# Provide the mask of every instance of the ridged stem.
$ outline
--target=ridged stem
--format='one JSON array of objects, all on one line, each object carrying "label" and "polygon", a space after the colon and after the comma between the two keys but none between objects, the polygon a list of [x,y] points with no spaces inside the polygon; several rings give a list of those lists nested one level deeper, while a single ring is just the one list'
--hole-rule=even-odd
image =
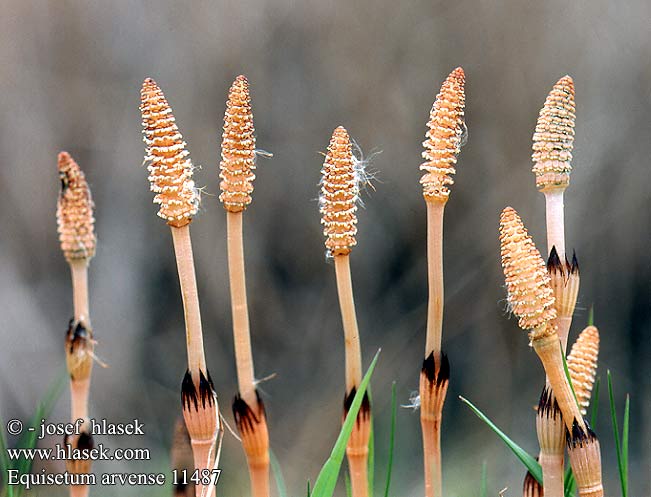
[{"label": "ridged stem", "polygon": [[355,455],[351,454],[349,450],[347,457],[350,475],[352,495],[354,497],[368,497],[368,450],[363,454]]},{"label": "ridged stem", "polygon": [[585,430],[585,423],[581,414],[576,400],[568,382],[564,371],[563,360],[558,334],[555,332],[546,336],[532,339],[532,345],[542,363],[557,401],[562,414],[565,425],[571,432],[574,419],[578,423],[581,428]]},{"label": "ridged stem", "polygon": [[[193,453],[195,467],[198,471],[199,476],[201,477],[201,471],[205,469],[212,470],[214,458],[215,440],[211,439],[212,440],[191,440],[191,444]],[[200,483],[195,485],[195,493],[196,497],[202,497],[204,490],[207,486]],[[214,497],[216,493],[214,489],[211,496]],[[203,497],[212,497],[208,495],[203,495]]]},{"label": "ridged stem", "polygon": [[182,298],[185,318],[188,367],[195,385],[199,385],[199,377],[200,371],[206,371],[206,366],[203,342],[202,329],[197,286],[189,227],[188,224],[181,227],[171,227]]},{"label": "ridged stem", "polygon": [[227,212],[227,237],[229,274],[235,354],[239,392],[243,400],[248,404],[253,406],[257,404],[254,379],[254,370],[250,334],[250,330],[246,288],[243,241],[243,212]]},{"label": "ridged stem", "polygon": [[569,333],[572,321],[572,317],[562,316],[558,316],[554,321],[557,327],[557,332],[561,343],[563,354],[567,354],[567,345]]},{"label": "ridged stem", "polygon": [[547,233],[548,253],[550,253],[553,246],[555,246],[560,260],[563,265],[566,257],[565,246],[564,215],[564,188],[555,188],[544,191],[546,207],[546,219]]},{"label": "ridged stem", "polygon": [[338,294],[345,339],[345,363],[346,391],[349,392],[354,388],[358,388],[361,381],[362,373],[361,348],[354,301],[349,256],[347,253],[346,255],[335,255],[334,260]]},{"label": "ridged stem", "polygon": [[269,497],[270,492],[269,464],[268,460],[266,464],[255,465],[249,464],[249,469],[251,484],[252,497]]},{"label": "ridged stem", "polygon": [[428,270],[428,283],[429,289],[426,346],[426,356],[432,351],[437,359],[441,350],[442,325],[443,315],[444,293],[443,270],[443,218],[445,205],[444,201],[431,200],[426,202],[427,206],[427,248]]},{"label": "ridged stem", "polygon": [[78,419],[88,420],[88,402],[90,383],[90,377],[83,380],[76,380],[72,379],[70,383],[71,391],[71,420],[73,423]]},{"label": "ridged stem", "polygon": [[423,438],[424,462],[425,497],[442,497],[442,473],[440,435],[440,420],[425,419],[421,416],[421,423]]}]

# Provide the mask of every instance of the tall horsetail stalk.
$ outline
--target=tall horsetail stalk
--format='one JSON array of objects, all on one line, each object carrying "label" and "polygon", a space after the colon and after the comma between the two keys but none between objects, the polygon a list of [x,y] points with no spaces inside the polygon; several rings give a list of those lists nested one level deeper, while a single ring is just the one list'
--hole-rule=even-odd
[{"label": "tall horsetail stalk", "polygon": [[[350,138],[345,128],[340,126],[334,130],[327,151],[322,171],[320,202],[321,222],[324,227],[325,245],[329,255],[334,259],[337,287],[345,339],[345,384],[344,419],[362,380],[362,367],[361,348],[353,294],[349,255],[356,243],[357,223],[356,211],[359,194],[359,171],[356,170]],[[366,393],[347,445],[347,453],[353,497],[368,497],[368,449],[371,427],[371,407]]]},{"label": "tall horsetail stalk", "polygon": [[[545,194],[548,254],[547,267],[555,299],[556,317],[554,321],[564,354],[579,289],[579,270],[576,256],[573,255],[571,264],[567,259],[565,247],[564,210],[564,192],[569,184],[575,123],[574,85],[571,77],[565,75],[553,87],[541,109],[533,137],[533,169],[536,179],[536,187]],[[540,449],[539,460],[543,469],[544,486],[547,497],[563,497],[565,435],[561,415],[547,380],[543,391],[536,419],[536,426]]]},{"label": "tall horsetail stalk", "polygon": [[427,246],[429,294],[425,356],[421,373],[419,386],[424,458],[425,497],[442,497],[442,481],[440,436],[442,412],[449,381],[449,365],[447,357],[441,350],[441,346],[444,294],[443,269],[443,225],[444,209],[450,193],[448,187],[453,181],[450,175],[455,173],[455,167],[465,128],[464,116],[465,100],[465,75],[463,69],[459,67],[452,71],[443,84],[432,107],[422,156],[425,160],[420,167],[425,173],[420,180],[427,207]]},{"label": "tall horsetail stalk", "polygon": [[264,405],[256,390],[246,290],[243,239],[243,212],[252,201],[252,197],[256,152],[253,120],[248,80],[240,74],[234,81],[229,92],[225,114],[221,149],[220,178],[221,200],[226,211],[228,260],[234,341],[239,392],[233,403],[233,410],[236,423],[247,459],[253,497],[266,497],[270,496],[269,475],[270,462],[269,453],[269,435]]},{"label": "tall horsetail stalk", "polygon": [[[60,152],[58,156],[58,170],[61,187],[58,199],[56,213],[60,245],[65,258],[70,266],[73,292],[73,317],[70,321],[65,341],[66,363],[70,377],[71,397],[71,419],[73,423],[78,419],[88,420],[88,401],[95,346],[90,320],[88,298],[88,268],[90,260],[95,255],[96,239],[94,230],[93,203],[90,190],[83,171],[67,152]],[[84,423],[84,431],[78,435],[66,436],[64,443],[69,444],[75,449],[91,449],[93,445],[93,437],[86,429],[87,423]],[[68,472],[77,474],[90,473],[92,460],[66,460]],[[71,485],[70,490],[71,497],[86,497],[90,491],[88,485]]]},{"label": "tall horsetail stalk", "polygon": [[512,311],[519,319],[519,327],[529,332],[530,342],[540,359],[543,365],[567,430],[567,442],[571,463],[581,497],[597,497],[604,494],[601,485],[601,464],[599,443],[595,435],[585,422],[576,399],[566,376],[562,349],[554,321],[556,317],[553,292],[544,262],[516,211],[509,206],[503,210],[500,219],[500,236],[502,263],[506,282],[509,304]]},{"label": "tall horsetail stalk", "polygon": [[[145,161],[149,163],[148,167],[151,190],[155,193],[154,202],[159,205],[158,216],[164,219],[171,229],[180,283],[185,319],[188,368],[182,383],[182,393],[181,398],[184,418],[191,441],[195,467],[200,470],[214,468],[217,438],[220,429],[219,412],[216,394],[206,366],[198,294],[189,226],[199,207],[199,194],[192,179],[193,168],[186,146],[176,124],[172,111],[162,91],[153,79],[148,78],[143,81],[141,92],[141,109],[144,140],[146,147]],[[196,496],[202,495],[202,485],[196,485]]]}]

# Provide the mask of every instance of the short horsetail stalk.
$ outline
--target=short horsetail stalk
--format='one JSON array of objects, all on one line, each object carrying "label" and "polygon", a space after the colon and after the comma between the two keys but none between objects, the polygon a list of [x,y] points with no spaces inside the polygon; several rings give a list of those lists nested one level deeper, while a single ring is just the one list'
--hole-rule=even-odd
[{"label": "short horsetail stalk", "polygon": [[429,293],[425,357],[420,378],[421,423],[423,435],[425,490],[426,497],[442,497],[440,430],[442,411],[449,380],[449,361],[441,351],[444,293],[443,270],[443,225],[444,209],[450,193],[448,186],[454,184],[451,175],[456,173],[455,166],[465,130],[464,114],[465,102],[465,73],[460,67],[452,71],[443,83],[432,107],[422,156],[425,160],[420,167],[424,174],[420,181],[427,207],[427,248]]},{"label": "short horsetail stalk", "polygon": [[[596,436],[589,427],[584,431],[577,427],[568,437],[568,447],[570,459],[573,469],[576,465],[575,475],[580,497],[603,497],[603,492],[599,443]],[[599,332],[595,326],[588,326],[583,330],[574,344],[567,359],[567,364],[574,389],[581,411],[585,415],[590,402],[591,394],[595,379],[599,349]]]},{"label": "short horsetail stalk", "polygon": [[[345,376],[346,392],[344,406],[344,418],[347,413],[362,379],[361,348],[354,301],[349,256],[352,249],[356,244],[357,222],[356,213],[359,194],[359,178],[355,168],[355,160],[352,153],[352,145],[347,131],[342,127],[337,127],[334,131],[329,144],[322,170],[320,205],[326,250],[334,259],[338,294],[345,339]],[[347,445],[347,455],[350,472],[353,497],[368,497],[368,447],[370,436],[370,403],[366,395]]]},{"label": "short horsetail stalk", "polygon": [[[95,253],[96,241],[93,212],[94,206],[88,184],[80,167],[66,151],[58,154],[58,169],[61,188],[58,199],[56,217],[61,248],[71,270],[73,293],[73,317],[70,321],[66,335],[65,346],[67,368],[70,376],[71,396],[71,419],[73,423],[78,419],[88,420],[88,400],[94,354],[94,344],[92,328],[90,322],[88,299],[88,264]],[[76,449],[93,449],[93,437],[86,429],[87,423],[81,426],[84,431],[78,435],[66,436],[65,443]],[[91,460],[73,460],[66,461],[68,472],[77,474],[91,472]],[[86,485],[74,485],[70,487],[70,497],[86,497],[90,488]]]},{"label": "short horsetail stalk", "polygon": [[545,194],[547,214],[547,230],[548,254],[554,245],[561,261],[565,260],[564,210],[563,203],[563,194],[569,183],[574,136],[575,118],[574,85],[571,76],[564,76],[554,86],[541,109],[533,138],[533,153],[532,157],[534,164],[533,171],[536,177],[536,187]]},{"label": "short horsetail stalk", "polygon": [[233,411],[248,463],[253,497],[269,497],[269,436],[264,406],[256,391],[246,290],[243,239],[243,213],[252,200],[255,160],[255,137],[248,80],[240,74],[234,81],[229,92],[225,114],[221,148],[220,178],[221,200],[227,213],[227,237],[229,274],[234,340],[239,392],[233,403]]},{"label": "short horsetail stalk", "polygon": [[[154,202],[159,205],[158,215],[165,220],[171,228],[185,316],[188,369],[183,380],[181,397],[184,417],[193,449],[195,468],[200,469],[212,469],[215,459],[217,434],[220,428],[218,404],[213,385],[206,367],[198,295],[189,226],[199,207],[199,194],[192,179],[193,168],[186,146],[176,124],[172,111],[163,93],[154,80],[147,78],[143,83],[141,91],[141,103],[142,123],[151,190],[155,193]],[[201,495],[202,486],[197,484],[196,495]]]},{"label": "short horsetail stalk", "polygon": [[[542,363],[560,410],[567,430],[568,438],[567,443],[572,467],[576,476],[580,496],[583,489],[593,488],[595,479],[601,480],[601,465],[598,441],[585,422],[566,376],[562,349],[556,328],[553,323],[556,316],[553,293],[545,264],[515,209],[508,207],[503,210],[500,220],[500,235],[502,262],[506,283],[510,308],[519,319],[519,326],[528,332],[531,343]],[[587,476],[580,479],[577,474],[587,465],[588,469],[582,472]],[[584,493],[595,497],[600,494]]]}]

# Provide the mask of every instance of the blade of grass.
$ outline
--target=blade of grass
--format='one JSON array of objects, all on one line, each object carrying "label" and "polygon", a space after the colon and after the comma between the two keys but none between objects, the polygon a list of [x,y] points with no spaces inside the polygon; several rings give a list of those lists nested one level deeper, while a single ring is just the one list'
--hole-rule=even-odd
[{"label": "blade of grass", "polygon": [[276,484],[278,493],[278,497],[288,497],[287,490],[285,482],[281,468],[279,462],[271,449],[269,449],[270,462],[271,468]]},{"label": "blade of grass", "polygon": [[368,480],[369,496],[373,497],[374,493],[374,484],[375,456],[374,427],[373,404],[373,400],[370,387],[368,389],[368,396],[371,407],[370,428],[369,448],[368,467]]},{"label": "blade of grass", "polygon": [[591,402],[592,402],[591,408],[590,421],[590,426],[596,426],[600,389],[600,378],[597,378],[594,385],[594,388]]},{"label": "blade of grass", "polygon": [[534,457],[529,454],[512,440],[503,432],[482,412],[469,401],[463,397],[459,396],[460,400],[466,404],[477,416],[488,425],[491,430],[498,435],[513,453],[524,465],[542,486],[543,483],[541,466]]},{"label": "blade of grass", "polygon": [[479,496],[482,497],[487,497],[487,464],[485,460],[482,465],[481,479],[480,484],[480,491]]},{"label": "blade of grass", "polygon": [[611,416],[612,426],[614,434],[619,475],[622,492],[622,497],[627,497],[627,487],[623,463],[621,446],[614,396],[611,373],[609,369],[607,372],[607,378],[609,397],[609,401]]},{"label": "blade of grass", "polygon": [[574,497],[576,492],[576,482],[572,470],[570,466],[568,466],[565,472],[564,489],[564,497]]},{"label": "blade of grass", "polygon": [[622,444],[622,454],[624,478],[623,479],[625,486],[625,496],[628,495],[628,459],[629,437],[629,429],[630,407],[630,397],[627,393],[626,399],[623,423]]},{"label": "blade of grass", "polygon": [[578,406],[578,401],[573,385],[566,358],[565,353],[563,353],[562,346],[559,341],[559,345],[561,348],[561,354],[563,361],[563,365],[565,374],[569,385],[576,403]]},{"label": "blade of grass", "polygon": [[324,464],[317,478],[311,495],[314,497],[330,497],[333,495],[341,467],[345,454],[346,446],[349,438],[364,396],[377,361],[380,351],[378,351],[373,360],[359,386],[336,442],[328,459]]},{"label": "blade of grass", "polygon": [[345,483],[346,493],[347,497],[352,497],[352,491],[350,479],[349,475],[346,472],[345,477]]},{"label": "blade of grass", "polygon": [[311,497],[310,481],[308,479],[307,484],[307,497]]},{"label": "blade of grass", "polygon": [[387,465],[387,472],[385,488],[384,497],[389,497],[389,495],[393,466],[395,442],[395,436],[397,412],[396,382],[394,381],[392,384],[391,411],[391,423],[390,430],[389,449]]}]

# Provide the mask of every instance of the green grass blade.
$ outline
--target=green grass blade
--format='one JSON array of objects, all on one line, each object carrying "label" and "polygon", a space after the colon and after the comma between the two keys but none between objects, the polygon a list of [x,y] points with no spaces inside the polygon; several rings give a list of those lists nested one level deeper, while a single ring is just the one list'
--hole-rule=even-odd
[{"label": "green grass blade", "polygon": [[368,449],[369,449],[368,462],[368,482],[369,496],[374,496],[374,487],[375,465],[375,444],[374,427],[373,404],[373,400],[370,387],[367,390],[367,392],[371,408],[370,425],[370,435]]},{"label": "green grass blade", "polygon": [[627,393],[626,399],[623,423],[622,444],[622,454],[624,479],[625,491],[624,496],[628,496],[628,459],[629,437],[629,429],[630,407],[630,397]]},{"label": "green grass blade", "polygon": [[307,484],[307,497],[311,497],[310,481],[308,479]]},{"label": "green grass blade", "polygon": [[588,316],[588,326],[594,326],[594,305],[593,303],[590,307],[589,313]]},{"label": "green grass blade", "polygon": [[347,497],[352,497],[352,491],[350,478],[348,474],[346,472],[345,477],[345,483],[346,493]]},{"label": "green grass blade", "polygon": [[485,460],[482,465],[481,479],[480,484],[480,491],[479,496],[482,497],[487,497],[487,464]]},{"label": "green grass blade", "polygon": [[332,497],[334,492],[341,467],[345,454],[346,446],[354,425],[372,374],[378,359],[380,351],[377,352],[364,377],[357,391],[336,442],[328,459],[324,464],[317,478],[312,491],[312,497]]},{"label": "green grass blade", "polygon": [[275,455],[271,449],[269,449],[270,463],[271,468],[277,488],[278,493],[278,497],[288,497],[287,489],[281,468],[278,460]]},{"label": "green grass blade", "polygon": [[611,415],[611,419],[615,442],[617,459],[618,463],[618,468],[622,493],[622,497],[627,497],[627,487],[625,479],[625,474],[623,464],[621,445],[619,433],[614,395],[612,383],[612,379],[610,369],[607,372],[607,378],[609,397],[609,402]]},{"label": "green grass blade", "polygon": [[592,397],[591,403],[590,424],[592,427],[596,426],[600,389],[600,378],[597,378],[595,382]]},{"label": "green grass blade", "polygon": [[570,466],[568,466],[565,471],[564,488],[564,497],[574,497],[576,492],[576,483],[574,475]]},{"label": "green grass blade", "polygon": [[397,405],[396,382],[394,381],[392,385],[391,410],[391,423],[390,430],[389,449],[387,465],[387,472],[385,488],[384,497],[389,497],[389,495],[393,466],[395,442],[396,421],[397,415]]},{"label": "green grass blade", "polygon": [[534,477],[542,486],[543,483],[541,466],[534,457],[529,454],[512,440],[503,432],[484,414],[468,400],[460,396],[460,400],[466,404],[472,411],[500,437],[513,453],[524,465]]},{"label": "green grass blade", "polygon": [[568,366],[566,357],[562,350],[562,346],[559,341],[559,347],[561,347],[561,355],[563,360],[563,364],[564,370],[566,377],[574,398],[575,402],[578,407],[578,400],[576,396]]}]

